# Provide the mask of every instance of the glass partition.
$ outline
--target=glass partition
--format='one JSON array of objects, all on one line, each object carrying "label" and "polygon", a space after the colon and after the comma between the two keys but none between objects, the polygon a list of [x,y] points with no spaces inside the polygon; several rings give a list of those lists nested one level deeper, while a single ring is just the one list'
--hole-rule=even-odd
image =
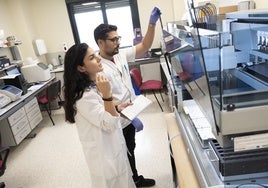
[{"label": "glass partition", "polygon": [[[170,60],[171,68],[179,80],[182,81],[187,90],[195,101],[202,107],[203,112],[212,125],[215,125],[215,119],[214,115],[210,96],[210,92],[209,81],[212,83],[211,87],[213,95],[220,95],[220,87],[215,78],[219,78],[220,74],[219,73],[219,36],[218,32],[212,31],[207,32],[204,30],[201,31],[206,35],[199,35],[197,28],[193,28],[187,25],[187,21],[182,21],[178,22],[170,22],[167,27],[164,33],[164,39],[166,46],[166,54],[168,54]],[[208,59],[209,61],[208,67],[204,60],[204,59]],[[202,52],[206,50],[206,53]],[[205,58],[203,57],[205,54]],[[217,129],[216,127],[213,128]]]},{"label": "glass partition", "polygon": [[266,124],[268,118],[263,119],[263,113],[268,111],[268,26],[268,22],[257,20],[254,16],[254,20],[238,19],[229,20],[228,27],[230,28],[223,32],[222,28],[227,26],[221,21],[227,19],[222,15],[208,15],[204,18],[200,20],[200,7],[195,8],[193,4],[189,3],[191,19],[186,21],[172,22],[168,23],[163,33],[163,38],[166,45],[166,55],[169,57],[171,66],[178,79],[183,82],[188,91],[200,107],[203,112],[212,126],[213,131],[215,135],[221,137],[219,138],[221,146],[229,146],[233,143],[232,138],[237,135],[248,134],[255,132],[267,131],[268,128]]}]

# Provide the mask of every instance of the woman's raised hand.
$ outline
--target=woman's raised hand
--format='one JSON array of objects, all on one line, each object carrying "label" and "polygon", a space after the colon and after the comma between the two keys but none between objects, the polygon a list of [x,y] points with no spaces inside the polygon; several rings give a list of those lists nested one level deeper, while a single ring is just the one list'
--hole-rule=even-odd
[{"label": "woman's raised hand", "polygon": [[109,90],[111,90],[110,86],[110,82],[109,81],[105,76],[97,74],[96,77],[96,84],[99,91],[100,92],[102,93],[103,98],[108,98],[112,97],[111,91]]}]

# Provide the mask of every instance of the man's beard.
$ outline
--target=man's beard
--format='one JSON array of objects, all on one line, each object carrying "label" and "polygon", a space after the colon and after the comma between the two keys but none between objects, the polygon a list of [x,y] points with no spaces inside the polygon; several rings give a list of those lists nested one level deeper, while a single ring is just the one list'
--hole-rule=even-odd
[{"label": "man's beard", "polygon": [[108,53],[109,56],[113,56],[119,53],[119,45],[118,47],[113,50],[113,51]]}]

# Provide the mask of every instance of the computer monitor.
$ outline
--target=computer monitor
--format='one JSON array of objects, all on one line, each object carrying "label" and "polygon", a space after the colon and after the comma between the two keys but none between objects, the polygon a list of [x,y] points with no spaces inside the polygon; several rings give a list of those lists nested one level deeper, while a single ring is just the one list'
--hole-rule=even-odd
[{"label": "computer monitor", "polygon": [[28,84],[19,70],[19,68],[15,66],[15,67],[8,68],[5,72],[7,76],[16,75],[14,78],[10,78],[4,79],[4,84],[7,85],[12,85],[22,90],[23,91],[23,95],[27,93],[28,85]]},{"label": "computer monitor", "polygon": [[18,68],[17,67],[13,67],[9,69],[8,69],[5,71],[7,75],[10,75],[21,74]]}]

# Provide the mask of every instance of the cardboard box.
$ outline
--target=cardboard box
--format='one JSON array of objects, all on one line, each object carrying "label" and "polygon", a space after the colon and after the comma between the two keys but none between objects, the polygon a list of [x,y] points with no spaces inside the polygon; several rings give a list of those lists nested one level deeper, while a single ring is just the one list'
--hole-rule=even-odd
[{"label": "cardboard box", "polygon": [[231,12],[235,12],[238,11],[238,6],[237,5],[233,5],[231,6],[219,7],[219,13],[217,14],[223,14]]}]

